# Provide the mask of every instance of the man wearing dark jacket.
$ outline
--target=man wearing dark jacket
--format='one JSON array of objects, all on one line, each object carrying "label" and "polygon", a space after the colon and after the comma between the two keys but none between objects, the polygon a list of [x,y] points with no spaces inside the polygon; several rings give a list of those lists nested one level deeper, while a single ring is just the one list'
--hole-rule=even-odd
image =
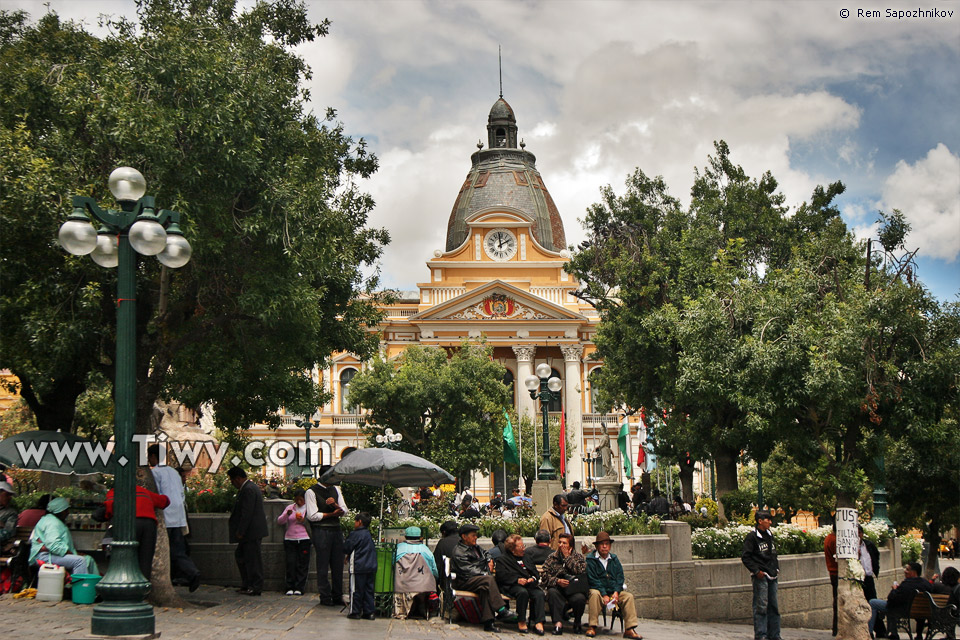
[{"label": "man wearing dark jacket", "polygon": [[261,541],[268,533],[263,505],[263,497],[260,488],[254,483],[248,480],[247,475],[241,467],[233,467],[227,472],[231,482],[238,491],[236,502],[230,517],[228,526],[231,541],[237,542],[235,557],[241,578],[241,587],[237,592],[245,595],[256,596],[261,595],[264,580],[261,550]]},{"label": "man wearing dark jacket", "polygon": [[769,530],[772,524],[772,517],[769,511],[759,509],[755,514],[756,528],[745,537],[741,559],[744,565],[751,573],[753,588],[753,611],[755,640],[780,640],[780,618],[777,595],[777,581],[779,568],[775,542]]},{"label": "man wearing dark jacket", "polygon": [[441,524],[440,529],[441,538],[437,543],[434,549],[434,558],[439,574],[439,582],[441,587],[445,587],[445,565],[444,558],[452,558],[454,549],[460,541],[460,537],[458,533],[458,526],[455,521],[449,520]]},{"label": "man wearing dark jacket", "polygon": [[914,597],[917,592],[924,591],[928,592],[932,590],[931,583],[919,576],[923,570],[919,563],[913,562],[904,565],[904,580],[900,583],[894,582],[893,587],[889,593],[886,600],[874,599],[870,601],[872,612],[869,628],[873,636],[878,615],[886,614],[887,622],[887,628],[891,634],[887,637],[893,640],[899,639],[897,632],[897,623],[900,618],[908,614]]},{"label": "man wearing dark jacket", "polygon": [[363,618],[369,620],[375,619],[375,605],[374,601],[375,579],[377,568],[377,559],[375,547],[369,528],[372,516],[367,512],[361,512],[355,517],[354,528],[342,546],[346,558],[353,553],[354,594],[353,592],[351,612],[347,617],[351,619]]},{"label": "man wearing dark jacket", "polygon": [[525,561],[534,565],[542,565],[546,560],[554,551],[550,545],[551,537],[550,532],[544,529],[540,529],[535,534],[534,539],[536,546],[525,549],[524,557]]},{"label": "man wearing dark jacket", "polygon": [[495,579],[491,574],[493,570],[493,563],[489,558],[477,545],[479,527],[473,524],[462,524],[459,530],[461,540],[454,549],[452,560],[452,570],[455,574],[454,587],[460,590],[466,590],[477,593],[481,608],[481,621],[485,631],[499,633],[500,629],[495,623],[494,619],[511,622],[516,621],[517,617],[511,613],[501,595]]},{"label": "man wearing dark jacket", "polygon": [[667,516],[669,513],[669,502],[666,497],[662,496],[659,489],[653,489],[653,498],[647,506],[646,509],[648,515],[653,515],[661,517]]}]

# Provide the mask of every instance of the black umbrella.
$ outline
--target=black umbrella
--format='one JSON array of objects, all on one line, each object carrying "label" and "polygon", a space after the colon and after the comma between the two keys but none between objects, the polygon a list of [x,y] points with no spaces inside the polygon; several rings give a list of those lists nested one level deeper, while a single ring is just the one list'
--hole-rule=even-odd
[{"label": "black umbrella", "polygon": [[[383,448],[371,448],[354,450],[319,478],[325,484],[336,484],[342,481],[381,487],[381,504],[380,517],[382,522],[383,510],[383,487],[388,484],[400,487],[416,487],[453,482],[455,477],[435,464],[415,455]],[[384,529],[381,525],[381,537]]]},{"label": "black umbrella", "polygon": [[17,467],[21,469],[43,471],[61,474],[72,474],[113,473],[114,461],[113,455],[106,446],[69,433],[37,430],[20,433],[3,439],[0,443],[0,464]]}]

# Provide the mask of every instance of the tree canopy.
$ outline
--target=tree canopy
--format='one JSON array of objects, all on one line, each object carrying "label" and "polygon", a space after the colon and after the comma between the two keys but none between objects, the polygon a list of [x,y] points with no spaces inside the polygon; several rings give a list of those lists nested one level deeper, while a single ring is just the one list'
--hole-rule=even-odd
[{"label": "tree canopy", "polygon": [[[606,402],[646,408],[648,415],[666,416],[656,430],[657,455],[675,460],[682,450],[717,462],[718,494],[736,488],[735,463],[744,456],[762,462],[781,444],[777,465],[786,470],[793,464],[815,472],[820,489],[799,498],[814,507],[826,493],[841,506],[854,506],[868,481],[883,481],[883,471],[873,460],[895,443],[923,449],[923,437],[944,428],[943,420],[958,406],[958,305],[938,303],[915,276],[914,252],[902,248],[909,228],[900,212],[880,213],[879,249],[855,239],[847,228],[834,201],[845,190],[841,182],[814,189],[811,199],[790,212],[769,173],[754,181],[730,161],[729,147],[720,141],[703,172],[697,172],[687,212],[667,193],[662,178],[650,178],[638,169],[628,180],[626,194],[618,197],[607,187],[602,202],[591,207],[584,222],[588,234],[568,267],[583,283],[581,294],[602,312],[596,343],[605,364],[596,381]],[[918,499],[895,491],[896,500]],[[782,506],[796,509],[796,499]]]},{"label": "tree canopy", "polygon": [[195,251],[189,264],[172,272],[148,257],[138,263],[138,423],[148,421],[156,398],[175,399],[191,407],[212,406],[218,426],[229,432],[259,421],[275,424],[277,407],[308,414],[325,401],[309,371],[335,351],[348,350],[366,357],[376,349],[376,336],[368,330],[379,319],[374,297],[361,295],[377,283],[368,275],[389,235],[366,225],[374,201],[357,186],[378,167],[363,141],[349,138],[331,110],[320,116],[312,112],[304,83],[311,71],[292,48],[327,33],[329,23],[312,24],[302,3],[286,0],[261,1],[242,11],[234,0],[142,0],[136,22],[106,18],[109,35],[98,37],[50,12],[32,24],[23,12],[0,12],[0,168],[0,222],[5,230],[0,252],[0,317],[6,333],[0,347],[0,364],[18,376],[21,391],[42,429],[70,428],[77,401],[93,371],[113,380],[115,273],[62,251],[54,242],[73,193],[94,197],[102,207],[115,206],[107,190],[106,177],[115,165],[138,167],[159,206],[182,212],[181,228]]},{"label": "tree canopy", "polygon": [[423,457],[456,475],[477,469],[497,469],[503,460],[502,435],[505,422],[503,411],[508,402],[508,387],[502,383],[506,368],[491,358],[492,350],[488,345],[464,343],[449,352],[442,348],[413,345],[392,360],[377,358],[350,382],[350,400],[366,410],[367,433],[372,436],[390,428],[403,435],[398,449]]}]

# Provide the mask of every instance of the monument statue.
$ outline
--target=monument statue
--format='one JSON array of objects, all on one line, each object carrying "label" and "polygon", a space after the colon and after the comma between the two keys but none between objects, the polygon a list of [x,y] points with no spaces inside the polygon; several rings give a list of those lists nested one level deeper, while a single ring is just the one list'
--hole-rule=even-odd
[{"label": "monument statue", "polygon": [[604,478],[617,478],[618,476],[616,467],[613,464],[613,454],[606,424],[601,426],[602,435],[599,443],[596,449],[600,454],[604,471]]}]

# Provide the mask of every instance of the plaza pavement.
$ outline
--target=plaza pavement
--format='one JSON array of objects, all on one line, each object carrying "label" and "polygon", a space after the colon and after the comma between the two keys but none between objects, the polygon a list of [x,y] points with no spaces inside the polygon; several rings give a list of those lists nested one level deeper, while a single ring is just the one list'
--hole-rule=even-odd
[{"label": "plaza pavement", "polygon": [[[266,592],[260,597],[239,596],[230,588],[203,586],[193,594],[180,590],[182,596],[196,607],[181,609],[156,609],[156,628],[163,640],[204,640],[218,638],[234,640],[315,640],[323,637],[341,640],[421,640],[427,639],[476,640],[518,637],[513,625],[507,626],[499,636],[486,633],[477,625],[449,625],[437,618],[430,621],[381,619],[373,621],[349,620],[336,608],[319,606],[315,596],[288,597],[276,592]],[[47,640],[88,638],[92,605],[75,605],[68,601],[58,603],[40,602],[31,599],[15,600],[9,595],[0,596],[0,637],[18,640]],[[641,619],[638,631],[647,640],[705,640],[752,639],[752,627],[747,625],[681,622]],[[782,634],[783,640],[832,640],[829,630],[815,630],[784,628]],[[947,566],[960,566],[960,561],[941,561],[941,570]],[[612,639],[621,636],[617,633],[606,636]],[[565,637],[586,638],[565,633]]]},{"label": "plaza pavement", "polygon": [[[185,598],[200,605],[196,608],[174,609],[156,608],[156,628],[162,640],[204,640],[218,638],[234,640],[312,640],[327,638],[341,640],[421,640],[427,639],[488,640],[495,638],[519,638],[514,625],[505,625],[501,635],[485,633],[479,625],[448,625],[442,620],[350,620],[336,608],[319,606],[315,596],[288,597],[276,592],[266,592],[260,597],[240,596],[232,589],[210,586],[203,586],[193,594],[181,593]],[[92,605],[75,605],[70,602],[51,603],[32,600],[13,600],[10,595],[0,596],[0,636],[18,640],[44,640],[89,638]],[[690,623],[641,619],[638,631],[647,640],[702,640],[752,639],[752,627],[744,625],[705,623]],[[783,640],[831,640],[830,632],[821,630],[783,629]],[[618,625],[616,634],[607,635],[611,639],[620,637]],[[584,638],[567,632],[563,637]]]}]

